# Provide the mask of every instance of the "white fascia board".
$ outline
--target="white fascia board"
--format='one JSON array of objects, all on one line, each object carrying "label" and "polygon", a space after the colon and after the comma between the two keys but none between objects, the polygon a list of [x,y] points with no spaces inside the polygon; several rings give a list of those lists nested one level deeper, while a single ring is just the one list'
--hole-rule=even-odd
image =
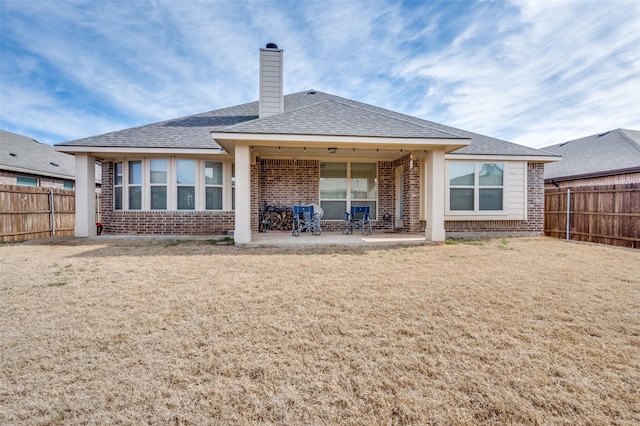
[{"label": "white fascia board", "polygon": [[455,150],[469,145],[471,139],[417,138],[370,137],[354,136],[312,135],[280,134],[219,133],[211,132],[212,139],[227,150],[232,151],[234,142],[245,142],[265,146],[300,147],[307,146],[311,143],[322,143],[335,148],[352,147],[366,149],[387,148],[424,149],[431,149],[435,147],[444,147],[448,150]]},{"label": "white fascia board", "polygon": [[112,147],[73,146],[54,146],[56,151],[72,154],[80,153],[99,154],[121,154],[125,155],[130,154],[142,154],[187,155],[225,155],[229,153],[223,151],[219,151],[218,147],[193,149],[175,148],[134,148]]},{"label": "white fascia board", "polygon": [[528,156],[506,155],[490,155],[468,154],[460,154],[450,153],[445,155],[445,160],[462,160],[485,161],[518,161],[537,162],[544,163],[560,161],[562,157],[548,156]]},{"label": "white fascia board", "polygon": [[70,180],[75,180],[75,175],[71,175],[58,173],[53,173],[45,171],[24,168],[11,166],[4,166],[4,165],[0,167],[1,171],[2,170],[12,171],[18,173],[22,173],[26,174],[42,176],[58,178]]}]

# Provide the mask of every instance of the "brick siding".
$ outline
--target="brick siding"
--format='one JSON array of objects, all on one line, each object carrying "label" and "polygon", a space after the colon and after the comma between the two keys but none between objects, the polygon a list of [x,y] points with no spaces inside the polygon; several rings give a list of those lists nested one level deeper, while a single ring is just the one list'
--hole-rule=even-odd
[{"label": "brick siding", "polygon": [[[103,232],[115,234],[166,235],[196,235],[221,234],[235,228],[235,212],[228,211],[113,211],[113,179],[114,167],[112,162],[104,162],[102,166],[103,180],[101,203]],[[314,160],[259,159],[251,164],[251,231],[259,232],[259,208],[263,204],[286,207],[296,204],[319,203],[320,161]],[[420,203],[420,160],[414,157],[412,165],[410,156],[406,155],[393,162],[378,162],[378,218],[372,222],[374,230],[389,230],[395,226],[396,213],[395,204],[396,190],[395,173],[396,167],[403,167],[404,177],[404,218],[402,230],[407,233],[418,234],[424,232],[425,222],[419,219]],[[527,221],[445,221],[445,230],[449,233],[519,233],[542,234],[544,225],[544,164],[528,163]],[[323,231],[339,231],[340,220],[322,221]],[[390,217],[387,221],[382,218],[386,215]]]}]

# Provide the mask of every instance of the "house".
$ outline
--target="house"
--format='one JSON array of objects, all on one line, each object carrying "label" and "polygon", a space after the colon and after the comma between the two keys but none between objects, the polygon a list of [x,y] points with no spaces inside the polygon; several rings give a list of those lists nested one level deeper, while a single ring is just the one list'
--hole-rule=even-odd
[{"label": "house", "polygon": [[[67,189],[73,190],[75,183],[75,156],[56,151],[54,147],[37,141],[31,138],[0,129],[0,184]],[[96,166],[95,182],[99,185],[101,180],[101,168]]]},{"label": "house", "polygon": [[640,131],[621,129],[617,129],[542,148],[547,151],[562,155],[562,161],[548,165],[545,169],[545,234],[554,237],[634,248],[640,248]]},{"label": "house", "polygon": [[439,124],[314,90],[308,90],[283,96],[283,51],[271,43],[260,51],[259,101],[58,144],[57,150],[75,155],[78,178],[76,236],[96,235],[89,191],[81,181],[94,174],[95,158],[103,164],[102,224],[105,232],[115,234],[214,234],[233,230],[236,243],[248,243],[259,228],[261,205],[289,206],[317,202],[324,210],[322,225],[325,231],[337,230],[344,213],[353,205],[371,205],[374,231],[401,229],[409,233],[423,233],[428,241],[444,241],[446,235],[540,235],[543,230],[544,194],[544,164],[559,159],[553,154]]},{"label": "house", "polygon": [[640,131],[624,129],[616,129],[546,147],[542,149],[562,156],[562,161],[556,163],[548,164],[545,169],[545,185],[549,188],[556,188],[633,183],[640,183]]}]

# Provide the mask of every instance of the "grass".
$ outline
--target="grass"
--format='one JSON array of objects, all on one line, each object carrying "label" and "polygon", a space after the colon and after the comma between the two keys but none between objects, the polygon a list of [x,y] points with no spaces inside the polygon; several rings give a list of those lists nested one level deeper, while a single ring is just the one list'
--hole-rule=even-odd
[{"label": "grass", "polygon": [[[182,241],[178,246],[156,241],[92,241],[61,239],[0,246],[0,424],[354,424],[607,424],[632,425],[640,423],[640,251],[535,238],[388,249],[242,249],[199,241]],[[50,282],[66,284],[51,289]]]}]

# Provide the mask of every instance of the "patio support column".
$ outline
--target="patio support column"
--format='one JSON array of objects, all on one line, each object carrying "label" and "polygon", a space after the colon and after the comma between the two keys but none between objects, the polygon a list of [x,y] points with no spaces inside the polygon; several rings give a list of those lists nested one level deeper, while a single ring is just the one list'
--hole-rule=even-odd
[{"label": "patio support column", "polygon": [[75,190],[75,222],[74,233],[75,237],[82,237],[97,236],[95,210],[96,197],[95,192],[95,157],[85,153],[75,154],[76,173]]},{"label": "patio support column", "polygon": [[235,171],[236,175],[235,190],[236,201],[235,204],[235,222],[234,239],[235,243],[247,243],[251,242],[251,164],[250,148],[248,144],[235,144]]},{"label": "patio support column", "polygon": [[445,242],[444,214],[445,196],[445,153],[444,149],[434,149],[428,153],[426,164],[425,182],[426,194],[426,207],[425,205],[426,221],[425,238],[427,241],[440,242]]}]

